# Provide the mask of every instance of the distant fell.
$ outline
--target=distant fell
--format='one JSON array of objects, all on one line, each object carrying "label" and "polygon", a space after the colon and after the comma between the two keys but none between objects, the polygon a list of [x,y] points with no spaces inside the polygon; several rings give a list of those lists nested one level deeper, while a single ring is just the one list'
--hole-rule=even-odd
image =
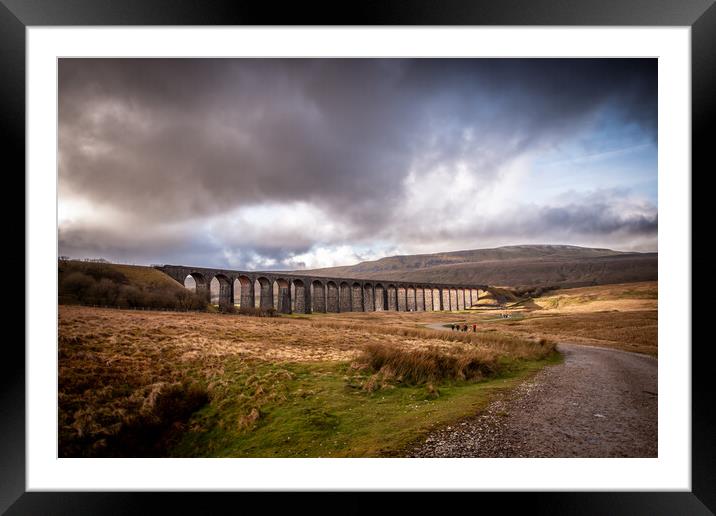
[{"label": "distant fell", "polygon": [[551,286],[570,287],[657,280],[658,253],[623,252],[608,249],[561,245],[515,245],[488,249],[479,249],[430,254],[395,256],[364,262],[351,266],[336,267],[310,270],[311,275],[411,281],[457,283],[467,282],[514,287]]}]

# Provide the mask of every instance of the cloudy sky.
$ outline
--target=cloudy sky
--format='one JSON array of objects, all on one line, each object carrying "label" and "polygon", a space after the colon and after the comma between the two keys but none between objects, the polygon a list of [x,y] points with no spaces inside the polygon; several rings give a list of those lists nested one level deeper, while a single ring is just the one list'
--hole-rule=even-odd
[{"label": "cloudy sky", "polygon": [[59,66],[59,252],[72,257],[99,257],[131,264],[167,263],[252,269],[309,268],[350,264],[391,255],[438,252],[532,243],[585,245],[623,250],[656,251],[657,242],[657,63],[655,59],[79,59],[61,59]]}]

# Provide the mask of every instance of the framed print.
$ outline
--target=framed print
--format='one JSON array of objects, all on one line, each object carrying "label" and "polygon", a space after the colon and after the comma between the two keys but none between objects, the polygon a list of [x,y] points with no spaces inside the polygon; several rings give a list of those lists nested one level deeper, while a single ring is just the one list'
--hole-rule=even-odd
[{"label": "framed print", "polygon": [[[611,7],[585,1],[566,9],[555,1],[530,5],[450,2],[439,9],[422,2],[382,4],[375,12],[358,6],[349,19],[336,13],[217,3],[210,8],[149,2],[135,8],[93,2],[5,2],[1,9],[4,118],[9,152],[26,171],[25,352],[5,362],[2,507],[9,514],[139,511],[151,496],[173,506],[177,498],[131,491],[252,491],[466,491],[499,501],[514,491],[534,510],[553,513],[552,504],[581,513],[709,514],[716,505],[708,351],[692,343],[692,169],[709,160],[705,133],[713,118],[715,10],[712,2],[633,2]],[[208,492],[177,508],[200,511]]]}]

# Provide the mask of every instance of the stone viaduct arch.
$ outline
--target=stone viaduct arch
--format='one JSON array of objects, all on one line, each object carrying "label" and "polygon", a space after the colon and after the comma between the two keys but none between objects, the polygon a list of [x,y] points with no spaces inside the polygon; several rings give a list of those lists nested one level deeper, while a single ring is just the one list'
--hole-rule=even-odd
[{"label": "stone viaduct arch", "polygon": [[197,294],[204,298],[207,302],[210,301],[210,280],[204,274],[194,271],[190,271],[180,279],[176,278],[181,284],[187,287],[187,279],[190,278],[194,281],[194,288]]},{"label": "stone viaduct arch", "polygon": [[385,287],[382,283],[378,283],[374,285],[374,307],[375,311],[387,311],[388,307],[387,289]]},{"label": "stone viaduct arch", "polygon": [[441,290],[441,310],[451,311],[450,296],[450,290],[446,288],[442,289]]},{"label": "stone viaduct arch", "polygon": [[270,309],[274,308],[273,293],[273,286],[271,281],[267,278],[263,276],[256,278],[259,285],[259,308],[264,309]]},{"label": "stone viaduct arch", "polygon": [[175,265],[154,266],[188,288],[194,288],[203,298],[220,306],[237,305],[241,307],[275,308],[280,313],[403,311],[440,311],[461,310],[476,305],[480,294],[491,292],[488,285],[465,285],[420,283],[314,276],[297,273],[246,271],[204,268]]},{"label": "stone viaduct arch", "polygon": [[254,283],[248,276],[242,275],[238,275],[234,281],[234,303],[239,305],[239,307],[252,308],[255,306],[255,300]]},{"label": "stone viaduct arch", "polygon": [[364,311],[369,312],[375,311],[375,307],[374,286],[370,283],[366,283],[363,287],[363,305]]},{"label": "stone viaduct arch", "polygon": [[327,312],[326,303],[326,295],[324,283],[319,280],[313,280],[311,284],[311,307],[313,312]]},{"label": "stone viaduct arch", "polygon": [[406,311],[416,311],[416,288],[412,285],[407,288],[406,297]]},{"label": "stone viaduct arch", "polygon": [[276,294],[276,298],[274,304],[275,309],[280,313],[291,313],[291,300],[290,283],[284,278],[277,278],[274,282],[274,294]]},{"label": "stone viaduct arch", "polygon": [[420,286],[415,289],[416,295],[416,303],[415,307],[416,311],[425,311],[425,292],[423,287]]},{"label": "stone viaduct arch", "polygon": [[339,286],[339,312],[348,312],[352,311],[352,296],[351,287],[349,283],[345,281],[342,281]]},{"label": "stone viaduct arch", "polygon": [[364,311],[363,300],[363,288],[359,282],[353,282],[351,286],[351,311]]},{"label": "stone viaduct arch", "polygon": [[333,281],[328,281],[327,286],[327,312],[339,312],[339,295],[338,284]]},{"label": "stone viaduct arch", "polygon": [[233,296],[233,283],[225,274],[217,274],[211,279],[210,284],[215,286],[215,289],[211,296],[216,298],[216,304],[222,307],[230,306],[234,303]]}]

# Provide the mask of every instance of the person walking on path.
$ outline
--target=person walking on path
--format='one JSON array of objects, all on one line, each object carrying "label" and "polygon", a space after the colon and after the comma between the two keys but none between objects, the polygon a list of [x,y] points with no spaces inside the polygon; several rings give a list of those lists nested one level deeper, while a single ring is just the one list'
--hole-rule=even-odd
[{"label": "person walking on path", "polygon": [[473,324],[472,326],[473,332],[476,332],[476,324]]}]

